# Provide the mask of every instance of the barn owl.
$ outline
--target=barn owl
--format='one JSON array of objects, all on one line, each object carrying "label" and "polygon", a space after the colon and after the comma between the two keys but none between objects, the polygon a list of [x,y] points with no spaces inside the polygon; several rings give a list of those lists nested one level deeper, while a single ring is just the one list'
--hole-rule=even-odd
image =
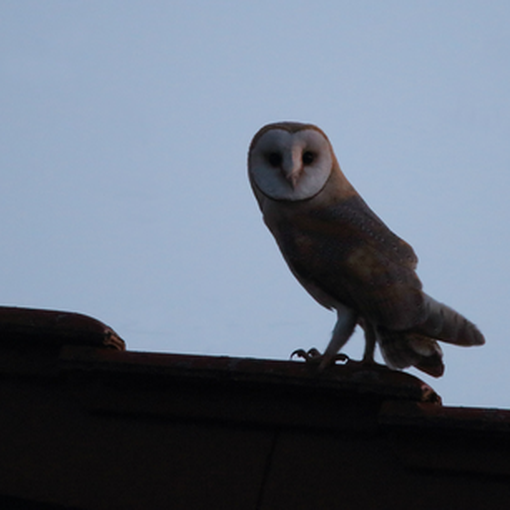
[{"label": "barn owl", "polygon": [[372,211],[342,173],[330,143],[324,132],[314,125],[294,122],[281,122],[264,126],[253,136],[248,155],[248,172],[251,185],[267,226],[273,235],[292,273],[317,302],[337,312],[337,320],[330,342],[322,355],[313,349],[309,351],[322,369],[335,362],[338,353],[359,324],[364,331],[366,343],[363,362],[374,363],[374,351],[377,344],[386,363],[390,368],[401,369],[412,366],[435,377],[441,376],[444,371],[442,352],[437,340],[463,346],[482,345],[486,341],[476,326],[451,308],[435,300],[423,292],[421,283],[416,273],[417,258],[411,246],[394,234]]}]

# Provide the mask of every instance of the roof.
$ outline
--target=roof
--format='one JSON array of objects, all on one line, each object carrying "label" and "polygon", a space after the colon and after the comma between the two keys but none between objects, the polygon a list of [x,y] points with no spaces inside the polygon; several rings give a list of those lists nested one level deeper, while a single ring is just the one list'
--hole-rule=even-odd
[{"label": "roof", "polygon": [[355,362],[335,366],[319,374],[315,366],[302,362],[125,351],[125,342],[109,327],[87,316],[62,312],[0,307],[0,442],[3,446],[0,458],[0,501],[26,505],[57,505],[50,508],[276,508],[334,508],[340,501],[349,508],[429,508],[457,504],[465,508],[506,508],[510,497],[510,410],[445,407],[433,389],[414,376],[381,366],[371,367]]}]

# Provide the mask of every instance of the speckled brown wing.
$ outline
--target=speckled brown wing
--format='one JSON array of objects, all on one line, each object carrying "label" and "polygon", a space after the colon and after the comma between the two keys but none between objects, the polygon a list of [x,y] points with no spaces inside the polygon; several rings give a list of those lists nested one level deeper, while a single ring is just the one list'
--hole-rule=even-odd
[{"label": "speckled brown wing", "polygon": [[309,283],[318,287],[336,300],[350,307],[374,323],[390,329],[402,330],[410,328],[424,321],[423,301],[420,282],[414,270],[418,260],[410,246],[388,229],[359,196],[352,196],[328,206],[308,209],[301,214],[297,212],[290,217],[286,215],[270,228],[279,232],[273,232],[290,267],[303,284]]}]

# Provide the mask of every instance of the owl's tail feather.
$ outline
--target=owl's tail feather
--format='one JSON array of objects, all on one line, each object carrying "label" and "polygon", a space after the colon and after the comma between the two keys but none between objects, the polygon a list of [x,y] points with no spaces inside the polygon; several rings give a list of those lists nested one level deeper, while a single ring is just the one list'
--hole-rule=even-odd
[{"label": "owl's tail feather", "polygon": [[481,345],[485,343],[484,337],[477,327],[461,315],[449,307],[436,301],[424,293],[425,321],[409,330],[401,331],[388,330],[381,326],[377,326],[377,338],[384,360],[390,367],[400,369],[412,366],[434,377],[440,377],[444,371],[444,365],[442,361],[442,351],[437,340],[462,346]]},{"label": "owl's tail feather", "polygon": [[439,377],[443,375],[445,367],[442,360],[443,354],[439,344],[434,340],[419,334],[407,332],[390,331],[379,327],[377,337],[381,352],[386,364],[392,368],[399,369],[403,369],[412,366],[434,377]]},{"label": "owl's tail feather", "polygon": [[474,324],[448,306],[438,302],[424,293],[424,305],[426,309],[426,319],[423,323],[412,329],[413,332],[423,336],[462,346],[484,345],[485,341],[484,336]]}]

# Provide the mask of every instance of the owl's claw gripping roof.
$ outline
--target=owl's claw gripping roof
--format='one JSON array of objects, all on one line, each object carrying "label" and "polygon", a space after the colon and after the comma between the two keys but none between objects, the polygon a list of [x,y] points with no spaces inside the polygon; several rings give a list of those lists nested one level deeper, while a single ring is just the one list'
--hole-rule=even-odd
[{"label": "owl's claw gripping roof", "polygon": [[[323,358],[323,355],[314,347],[306,351],[303,349],[298,349],[292,352],[291,357],[292,358],[295,356],[304,359],[306,363],[319,364]],[[338,353],[332,360],[332,365],[336,363],[336,361],[348,362],[350,359],[347,355],[342,353]]]}]

